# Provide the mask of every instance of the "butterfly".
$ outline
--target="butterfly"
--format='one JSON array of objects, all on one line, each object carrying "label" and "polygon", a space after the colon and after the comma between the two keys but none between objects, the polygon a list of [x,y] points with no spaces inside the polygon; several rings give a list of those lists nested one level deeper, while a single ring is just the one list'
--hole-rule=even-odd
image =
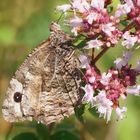
[{"label": "butterfly", "polygon": [[80,102],[81,98],[79,91],[80,83],[80,74],[78,70],[79,66],[79,61],[75,54],[75,50],[72,45],[73,38],[69,35],[63,31],[57,23],[52,23],[50,27],[50,35],[48,39],[42,43],[31,52],[28,56],[23,63],[15,73],[11,80],[7,91],[5,97],[4,102],[2,108],[2,112],[5,119],[10,122],[15,122],[27,120],[31,121],[35,120],[42,123],[47,125],[53,122],[60,122],[65,116],[67,117],[74,113],[74,107]]}]

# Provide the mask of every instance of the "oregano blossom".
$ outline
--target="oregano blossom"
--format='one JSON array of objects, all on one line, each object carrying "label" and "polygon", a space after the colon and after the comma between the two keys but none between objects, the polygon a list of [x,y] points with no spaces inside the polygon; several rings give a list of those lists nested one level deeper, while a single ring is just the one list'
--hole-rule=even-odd
[{"label": "oregano blossom", "polygon": [[[140,0],[127,0],[121,1],[116,5],[112,7],[113,0],[70,0],[70,3],[63,6],[56,8],[60,11],[64,12],[70,13],[70,16],[65,16],[65,24],[69,26],[72,32],[75,37],[75,40],[73,44],[75,48],[79,48],[81,51],[79,58],[80,63],[80,70],[83,76],[81,77],[82,81],[81,88],[84,93],[82,100],[83,104],[90,104],[92,108],[95,108],[99,114],[99,117],[102,117],[107,120],[107,122],[111,119],[112,111],[116,112],[116,119],[120,120],[124,118],[128,109],[120,104],[120,100],[121,98],[124,102],[129,94],[139,96],[140,90],[140,86],[138,82],[137,83],[137,78],[140,74],[140,60],[137,60],[137,66],[130,63],[134,55],[135,57],[135,52],[139,49],[140,43]],[[98,64],[98,61],[109,49],[120,48],[123,52],[121,57],[118,53],[118,57],[113,59],[112,66],[105,71],[101,69],[103,67]],[[105,58],[101,61],[112,61]],[[117,55],[117,52],[114,51],[114,54]]]}]

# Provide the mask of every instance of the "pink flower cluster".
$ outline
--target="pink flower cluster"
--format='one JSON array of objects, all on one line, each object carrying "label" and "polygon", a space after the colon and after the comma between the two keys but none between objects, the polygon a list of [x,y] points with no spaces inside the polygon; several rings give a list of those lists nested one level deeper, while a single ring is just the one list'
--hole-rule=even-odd
[{"label": "pink flower cluster", "polygon": [[105,72],[101,74],[97,71],[96,71],[95,67],[91,66],[88,62],[89,62],[86,56],[82,55],[79,59],[80,59],[82,68],[85,68],[85,73],[83,79],[85,82],[85,87],[82,87],[83,91],[84,89],[85,94],[83,98],[83,102],[90,103],[92,107],[96,107],[101,116],[105,116],[103,117],[108,119],[106,120],[109,121],[111,116],[112,109],[116,109],[117,119],[122,119],[124,116],[125,111],[126,113],[126,107],[122,107],[122,110],[120,107],[119,100],[121,97],[124,101],[129,93],[130,94],[139,95],[140,87],[140,85],[136,85],[136,78],[140,73],[140,67],[139,63],[138,66],[134,69],[130,67],[132,66],[128,64],[128,61],[132,55],[130,52],[128,52],[124,54],[122,60],[121,57],[119,63],[116,59],[116,62],[115,60],[116,66],[114,69],[113,67],[109,69],[107,73],[105,73]]},{"label": "pink flower cluster", "polygon": [[[120,4],[112,6],[113,0],[70,0],[70,4],[62,5],[57,7],[57,10],[62,11],[65,15],[65,23],[71,27],[71,31],[77,39],[79,34],[84,36],[82,49],[87,53],[82,54],[79,58],[81,65],[81,69],[84,73],[83,80],[85,86],[81,87],[85,93],[82,99],[83,103],[90,103],[91,107],[95,107],[99,113],[102,118],[102,116],[109,121],[114,108],[118,120],[123,118],[125,115],[123,114],[127,111],[127,107],[120,107],[119,101],[121,97],[124,101],[128,94],[139,95],[140,89],[140,85],[137,84],[137,78],[140,74],[140,61],[136,63],[138,64],[136,68],[133,68],[132,64],[129,64],[129,60],[131,59],[135,52],[135,51],[139,49],[140,41],[140,0],[120,0]],[[113,65],[107,72],[101,73],[100,69],[95,65],[98,61],[104,54],[109,49],[113,47],[119,47],[123,46],[125,50],[122,57],[117,58],[114,62],[115,66]],[[87,56],[92,52],[91,57]],[[96,49],[100,53],[96,54]],[[70,17],[68,15],[70,11]]]},{"label": "pink flower cluster", "polygon": [[[128,32],[125,33],[126,29],[122,30],[120,27],[121,18],[126,15],[128,15],[122,20],[127,21],[131,20],[132,22],[131,26],[135,26],[137,30],[137,32],[140,32],[140,26],[139,28],[140,22],[140,0],[124,0],[125,4],[120,4],[115,8],[117,9],[114,13],[114,15],[113,15],[109,13],[107,8],[109,7],[112,2],[111,0],[100,0],[102,1],[96,0],[71,0],[69,4],[62,5],[57,7],[57,10],[64,12],[66,16],[68,11],[73,11],[73,17],[69,18],[71,19],[66,21],[72,28],[72,30],[71,30],[74,34],[76,36],[83,33],[83,34],[87,35],[88,38],[91,38],[88,49],[89,48],[104,47],[105,44],[108,48],[109,47],[116,45],[122,36],[124,39],[123,45],[128,48],[133,46],[136,41],[140,40],[140,39],[139,35]],[[94,45],[95,40],[98,45]]]}]

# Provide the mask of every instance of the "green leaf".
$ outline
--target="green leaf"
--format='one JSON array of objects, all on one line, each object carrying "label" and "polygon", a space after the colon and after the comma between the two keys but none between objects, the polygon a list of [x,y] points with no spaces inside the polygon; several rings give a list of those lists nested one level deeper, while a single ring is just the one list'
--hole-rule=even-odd
[{"label": "green leaf", "polygon": [[113,6],[109,6],[107,9],[108,13],[112,13],[113,11]]},{"label": "green leaf", "polygon": [[77,48],[79,48],[79,49],[84,47],[85,46],[87,41],[85,36],[83,35],[79,35],[79,37],[78,35],[74,41],[73,45]]},{"label": "green leaf", "polygon": [[14,137],[12,140],[39,140],[35,134],[34,133],[26,132],[24,133],[22,133]]},{"label": "green leaf", "polygon": [[78,120],[83,123],[84,121],[83,116],[85,108],[85,105],[83,105],[75,107],[75,114]]},{"label": "green leaf", "polygon": [[81,34],[77,36],[74,41],[74,45],[78,45],[81,41],[85,40],[87,38],[83,35]]},{"label": "green leaf", "polygon": [[84,47],[86,45],[86,41],[84,40],[82,41],[78,44],[76,48],[80,48],[79,49]]},{"label": "green leaf", "polygon": [[55,133],[51,136],[51,140],[80,140],[80,138],[76,135],[71,132],[64,130],[63,131],[59,131]]},{"label": "green leaf", "polygon": [[[70,121],[70,118],[66,121],[66,118],[65,121],[63,121],[61,123],[57,124],[56,128],[55,128],[55,130],[67,130],[70,131],[75,129],[75,125],[73,121]],[[69,120],[69,121],[68,121]],[[70,122],[69,121],[70,121]]]},{"label": "green leaf", "polygon": [[125,20],[121,20],[120,22],[123,26],[127,26],[129,23],[129,22]]},{"label": "green leaf", "polygon": [[47,140],[45,139],[49,140],[50,138],[50,136],[47,126],[46,126],[42,124],[37,124],[36,129],[37,132],[39,137],[42,139],[40,140]]}]

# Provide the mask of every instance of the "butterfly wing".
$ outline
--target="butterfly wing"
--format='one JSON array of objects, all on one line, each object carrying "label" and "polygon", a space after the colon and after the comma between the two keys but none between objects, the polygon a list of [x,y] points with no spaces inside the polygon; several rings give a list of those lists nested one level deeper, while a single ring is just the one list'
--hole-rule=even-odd
[{"label": "butterfly wing", "polygon": [[48,59],[46,63],[52,65],[51,72],[44,72],[44,76],[42,76],[44,80],[42,89],[42,93],[40,94],[39,107],[41,109],[39,115],[40,113],[40,117],[38,114],[38,120],[46,124],[48,124],[52,122],[58,122],[66,116],[69,116],[74,113],[74,108],[77,104],[80,99],[79,88],[80,79],[79,78],[80,76],[77,68],[79,64],[79,62],[73,55],[69,60],[65,60],[65,57],[60,55],[55,54],[54,63]]},{"label": "butterfly wing", "polygon": [[[78,90],[79,86],[79,75],[75,78],[75,74],[79,65],[78,59],[73,55],[74,50],[72,48],[69,44],[72,40],[70,36],[63,32],[57,24],[51,24],[51,34],[48,40],[44,42],[35,49],[28,57],[21,66],[16,72],[10,83],[3,106],[3,114],[6,120],[12,122],[22,120],[29,120],[34,119],[41,122],[45,124],[50,124],[48,123],[59,121],[65,117],[63,116],[70,116],[74,111],[74,107],[79,99],[79,94]],[[22,94],[22,98],[21,102],[15,102],[14,96],[17,92]]]}]

